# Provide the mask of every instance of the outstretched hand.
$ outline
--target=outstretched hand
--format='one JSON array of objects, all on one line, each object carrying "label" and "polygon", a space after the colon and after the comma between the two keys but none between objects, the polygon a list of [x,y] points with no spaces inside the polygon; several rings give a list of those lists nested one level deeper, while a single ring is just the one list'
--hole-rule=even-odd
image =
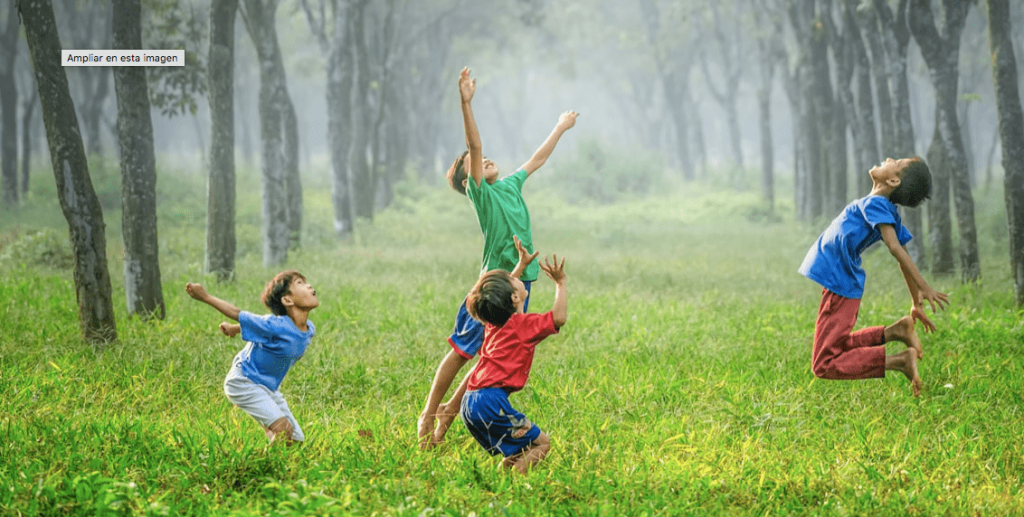
[{"label": "outstretched hand", "polygon": [[230,338],[234,337],[240,333],[240,324],[233,324],[226,322],[222,322],[219,326],[220,331],[226,336]]},{"label": "outstretched hand", "polygon": [[187,283],[185,289],[188,294],[194,299],[201,301],[205,301],[209,295],[201,284]]},{"label": "outstretched hand", "polygon": [[911,316],[917,321],[921,322],[925,331],[931,333],[935,331],[936,327],[932,321],[927,316],[922,306],[914,305],[911,310]]},{"label": "outstretched hand", "polygon": [[557,284],[561,284],[565,281],[566,277],[564,270],[564,256],[559,262],[557,255],[552,255],[552,260],[550,264],[548,261],[548,257],[538,264],[548,277]]},{"label": "outstretched hand", "polygon": [[948,294],[936,291],[930,287],[926,287],[920,290],[918,304],[922,303],[926,301],[929,303],[934,313],[936,310],[936,303],[939,308],[944,310],[949,304],[949,298]]},{"label": "outstretched hand", "polygon": [[577,112],[569,110],[561,114],[558,122],[558,126],[565,130],[572,128],[575,124],[576,119],[579,115]]},{"label": "outstretched hand", "polygon": [[513,237],[515,246],[518,253],[519,259],[518,258],[519,263],[524,269],[539,255],[539,251],[535,251],[534,253],[530,254],[522,244],[518,236],[514,235]]},{"label": "outstretched hand", "polygon": [[461,72],[458,83],[460,92],[461,100],[464,102],[470,102],[474,96],[475,90],[475,79],[470,79],[470,70],[468,67],[464,67]]}]

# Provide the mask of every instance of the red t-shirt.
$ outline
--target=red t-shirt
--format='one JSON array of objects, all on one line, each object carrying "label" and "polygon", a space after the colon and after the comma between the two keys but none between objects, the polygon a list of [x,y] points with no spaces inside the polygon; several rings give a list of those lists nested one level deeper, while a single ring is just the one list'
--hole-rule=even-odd
[{"label": "red t-shirt", "polygon": [[555,327],[552,311],[544,313],[514,313],[503,326],[499,327],[489,324],[485,325],[485,337],[479,353],[479,361],[471,375],[468,386],[469,390],[493,387],[502,387],[514,392],[522,389],[526,382],[532,365],[535,346],[547,336],[558,333],[559,329]]}]

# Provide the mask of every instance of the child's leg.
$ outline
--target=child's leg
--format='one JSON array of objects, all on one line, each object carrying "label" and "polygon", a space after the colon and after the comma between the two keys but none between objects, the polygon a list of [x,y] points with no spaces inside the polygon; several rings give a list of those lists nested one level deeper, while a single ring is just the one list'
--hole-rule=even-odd
[{"label": "child's leg", "polygon": [[[421,448],[428,448],[437,444],[432,432],[441,401],[459,371],[478,351],[483,342],[484,332],[484,326],[470,316],[463,300],[458,310],[453,331],[448,340],[451,348],[436,372],[427,400],[418,420],[417,431],[420,442]],[[458,405],[448,406],[454,411],[458,411]],[[451,423],[450,419],[444,429]],[[445,432],[441,432],[442,439]]]},{"label": "child's leg", "polygon": [[922,383],[919,377],[916,363],[917,361],[917,351],[911,347],[906,350],[897,354],[886,356],[885,369],[903,372],[911,383],[914,397],[919,397]]},{"label": "child's leg", "polygon": [[418,437],[424,439],[434,431],[434,421],[442,398],[447,391],[459,371],[469,360],[452,348],[441,362],[436,372],[423,410],[418,421]]},{"label": "child's leg", "polygon": [[812,370],[816,376],[829,379],[859,379],[884,377],[885,367],[885,349],[876,345],[884,345],[884,327],[873,327],[864,329],[851,335],[861,300],[844,298],[824,289],[816,325],[812,359]]},{"label": "child's leg", "polygon": [[303,442],[305,438],[302,430],[290,409],[286,401],[280,391],[271,393],[271,396],[284,415],[283,418],[288,422],[291,429],[290,433],[283,436],[294,442]]},{"label": "child's leg", "polygon": [[[268,388],[255,383],[243,375],[238,367],[233,367],[226,378],[224,384],[224,392],[230,401],[248,414],[260,424],[268,433],[268,438],[273,439],[279,432],[286,431],[291,427],[290,439],[294,439],[296,429],[299,433],[299,439],[302,439],[301,430],[289,411],[283,411],[280,405]],[[283,397],[278,396],[283,403]],[[286,402],[283,407],[287,410]]]},{"label": "child's leg", "polygon": [[545,432],[541,432],[539,436],[526,448],[518,455],[505,458],[502,463],[502,466],[509,469],[514,468],[522,474],[526,474],[532,466],[536,464],[544,458],[550,450],[550,442],[549,437]]}]

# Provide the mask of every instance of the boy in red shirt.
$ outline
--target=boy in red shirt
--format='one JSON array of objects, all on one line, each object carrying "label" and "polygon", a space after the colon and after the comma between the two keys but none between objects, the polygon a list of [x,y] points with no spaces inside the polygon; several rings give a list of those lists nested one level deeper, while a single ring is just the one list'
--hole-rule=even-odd
[{"label": "boy in red shirt", "polygon": [[460,404],[462,420],[476,440],[492,455],[503,454],[502,466],[524,473],[546,455],[550,448],[549,436],[510,405],[508,395],[523,388],[528,378],[536,345],[546,337],[559,332],[567,318],[566,277],[564,270],[564,257],[560,262],[556,254],[550,264],[547,259],[539,266],[556,284],[555,298],[551,312],[528,314],[522,309],[528,293],[522,281],[505,270],[493,270],[482,275],[467,297],[466,306],[472,317],[485,324],[485,338],[479,353],[480,359],[470,375],[467,391]]}]

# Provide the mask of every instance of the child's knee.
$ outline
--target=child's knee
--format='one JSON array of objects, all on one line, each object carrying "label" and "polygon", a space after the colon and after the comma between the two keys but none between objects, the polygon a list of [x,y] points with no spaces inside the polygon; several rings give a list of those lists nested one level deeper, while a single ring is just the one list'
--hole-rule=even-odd
[{"label": "child's knee", "polygon": [[550,441],[549,437],[546,432],[541,432],[539,436],[531,443],[531,448],[541,449],[546,452],[550,449]]}]

